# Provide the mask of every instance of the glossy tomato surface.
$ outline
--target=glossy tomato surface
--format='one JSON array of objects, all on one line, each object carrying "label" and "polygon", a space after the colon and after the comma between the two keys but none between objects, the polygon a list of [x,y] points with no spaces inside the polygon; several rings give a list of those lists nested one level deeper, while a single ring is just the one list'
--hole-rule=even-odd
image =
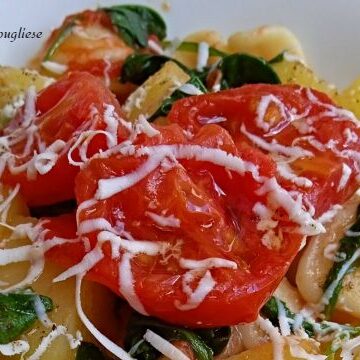
[{"label": "glossy tomato surface", "polygon": [[[205,124],[212,119],[219,118],[224,119],[218,124],[228,130],[236,143],[245,143],[260,149],[263,153],[269,155],[279,164],[289,163],[296,176],[304,177],[312,181],[312,186],[300,188],[304,198],[313,205],[317,216],[328,210],[333,204],[342,203],[354,192],[358,185],[359,161],[360,143],[357,139],[360,134],[358,120],[348,111],[337,107],[328,96],[317,91],[293,85],[283,85],[279,86],[259,84],[260,85],[249,85],[239,88],[206,95],[187,98],[175,103],[169,115],[170,122],[178,123],[186,129],[195,133]],[[283,151],[275,151],[277,145],[288,147],[284,151],[297,147],[301,151],[312,152],[311,156],[284,156]],[[338,190],[343,171],[344,163],[351,168],[351,174],[346,185],[342,189]],[[298,190],[297,185],[285,178],[278,171],[277,179],[287,190]]]},{"label": "glossy tomato surface", "polygon": [[[318,218],[335,205],[341,205],[358,187],[356,178],[358,171],[355,154],[360,150],[358,141],[351,141],[349,134],[360,136],[360,131],[350,114],[336,107],[325,95],[292,86],[251,85],[237,89],[185,99],[176,103],[170,115],[171,125],[157,126],[158,134],[149,138],[146,134],[138,135],[132,145],[108,157],[92,159],[78,175],[76,181],[76,197],[79,205],[77,231],[82,240],[88,239],[92,249],[99,245],[99,234],[105,228],[117,236],[133,243],[144,241],[163,245],[162,251],[154,255],[143,253],[133,255],[124,270],[123,264],[130,251],[120,247],[119,254],[113,253],[109,243],[102,245],[105,256],[88,274],[91,278],[104,284],[126,299],[136,308],[135,297],[147,313],[173,323],[194,327],[222,326],[254,321],[263,305],[274,291],[309,234],[322,231]],[[68,245],[50,250],[49,257],[65,266],[75,265],[85,254],[84,245]],[[235,265],[187,269],[183,260],[202,260],[211,258],[230,261]],[[103,180],[121,178],[121,187],[105,197],[98,191]],[[237,171],[229,159],[237,159],[253,165],[252,170]],[[345,187],[340,187],[344,165],[351,169]],[[84,229],[85,222],[94,224],[105,219],[109,225]],[[122,270],[132,277],[125,294]],[[263,211],[270,211],[271,217],[266,219],[253,209],[261,207]],[[189,307],[189,300],[196,293],[197,305]],[[150,167],[156,156],[161,156],[158,166]],[[161,153],[170,146],[172,150],[162,158]],[[264,235],[272,235],[271,242]],[[284,162],[288,166],[284,172]]]},{"label": "glossy tomato surface", "polygon": [[[0,181],[13,186],[20,183],[20,191],[24,196],[29,206],[47,205],[74,198],[74,179],[80,168],[69,163],[68,154],[72,146],[83,132],[89,130],[104,130],[107,126],[104,120],[104,105],[112,106],[116,114],[121,114],[120,107],[115,98],[107,88],[95,77],[87,73],[73,72],[48,87],[32,99],[28,99],[26,104],[4,130],[3,138],[9,140],[9,147],[2,157],[5,167]],[[90,142],[87,151],[88,158],[101,149],[107,148],[107,140],[103,134],[96,134]],[[63,142],[59,149],[49,151],[55,142]],[[126,131],[119,127],[119,137],[126,137]],[[76,149],[72,154],[73,160],[80,160]],[[34,114],[28,114],[29,108],[34,106]],[[46,165],[53,166],[47,172]]]}]

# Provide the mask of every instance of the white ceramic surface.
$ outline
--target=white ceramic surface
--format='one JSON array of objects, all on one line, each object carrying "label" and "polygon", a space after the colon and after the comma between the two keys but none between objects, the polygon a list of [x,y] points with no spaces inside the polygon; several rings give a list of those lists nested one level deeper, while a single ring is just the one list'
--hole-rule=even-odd
[{"label": "white ceramic surface", "polygon": [[[192,31],[209,28],[219,30],[227,35],[234,31],[245,30],[265,24],[280,24],[289,27],[298,37],[301,41],[309,62],[321,76],[335,83],[340,86],[344,86],[360,74],[360,0],[168,0],[170,11],[162,11],[164,0],[128,0],[127,3],[139,3],[146,4],[161,11],[165,18],[168,25],[170,39],[175,36],[180,37]],[[11,42],[7,39],[0,39],[0,64],[15,65],[24,65],[29,57],[33,55],[49,33],[52,28],[58,26],[66,15],[87,8],[125,2],[119,0],[0,0],[0,31],[18,31],[19,27],[24,27],[30,31],[41,31],[45,34],[41,40],[21,39]]]}]

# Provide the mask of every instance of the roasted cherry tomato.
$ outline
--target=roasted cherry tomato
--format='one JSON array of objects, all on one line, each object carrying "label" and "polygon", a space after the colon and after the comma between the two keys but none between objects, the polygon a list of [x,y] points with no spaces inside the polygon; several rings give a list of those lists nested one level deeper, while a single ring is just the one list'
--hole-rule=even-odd
[{"label": "roasted cherry tomato", "polygon": [[[50,61],[58,64],[65,65],[65,71],[81,70],[89,72],[95,75],[109,80],[119,75],[120,69],[123,62],[133,51],[121,38],[113,26],[110,18],[104,11],[98,10],[94,11],[90,10],[86,11],[66,17],[63,23],[59,28],[54,30],[38,56],[36,61]],[[56,76],[56,70],[52,71],[45,64],[42,68],[43,71],[47,69],[51,74]]]},{"label": "roasted cherry tomato", "polygon": [[[77,235],[90,247],[67,245],[51,249],[49,257],[67,267],[75,264],[90,251],[99,256],[99,248],[103,253],[101,259],[89,270],[89,276],[107,286],[124,298],[137,310],[173,323],[194,327],[222,326],[254,321],[263,305],[276,288],[307,237],[324,231],[323,223],[329,220],[336,209],[331,207],[342,203],[357,189],[359,130],[350,113],[336,107],[325,95],[296,87],[283,86],[251,85],[238,89],[186,99],[176,103],[170,115],[171,120],[180,124],[157,127],[158,133],[142,134],[131,144],[125,145],[110,156],[92,159],[78,175],[76,181],[76,196],[79,206],[77,217]],[[90,253],[83,264],[84,269],[94,257]]]},{"label": "roasted cherry tomato", "polygon": [[69,163],[69,157],[80,164],[80,158],[78,148],[75,143],[82,135],[82,140],[79,144],[82,148],[82,158],[90,157],[101,149],[107,149],[111,139],[100,131],[112,127],[113,135],[112,144],[116,143],[118,139],[126,137],[127,132],[120,124],[119,116],[120,112],[120,106],[109,90],[95,77],[87,73],[72,73],[46,88],[37,96],[34,90],[28,92],[24,106],[4,130],[0,141],[4,146],[0,159],[2,165],[1,181],[6,184],[13,185],[20,184],[22,192],[29,206],[47,205],[74,198],[74,179],[80,167],[73,163]]},{"label": "roasted cherry tomato", "polygon": [[[285,273],[289,263],[300,247],[302,237],[298,234],[283,234],[283,242],[276,250],[265,247],[256,228],[259,220],[251,210],[257,201],[266,202],[266,196],[256,195],[256,191],[262,186],[250,173],[240,174],[208,161],[197,161],[190,155],[177,163],[174,159],[164,157],[162,164],[132,186],[104,200],[100,200],[79,212],[78,234],[89,240],[92,248],[98,243],[99,230],[86,233],[85,224],[97,219],[106,219],[122,238],[132,241],[140,240],[162,245],[162,249],[156,256],[143,253],[133,256],[130,262],[136,301],[119,273],[126,270],[123,265],[128,253],[121,248],[119,257],[112,258],[110,247],[103,245],[105,256],[89,273],[92,278],[106,285],[129,301],[137,310],[140,302],[146,312],[170,322],[196,327],[236,324],[242,321],[254,321],[259,309],[274,290]],[[201,151],[222,150],[225,157],[232,155],[255,163],[261,176],[272,177],[275,173],[275,164],[270,158],[247,147],[236,146],[227,132],[216,125],[209,125],[201,129],[191,141],[187,140],[179,127],[173,125],[167,128],[159,128],[161,134],[150,139],[145,137],[139,138],[135,146],[137,150],[152,148],[158,155],[166,145],[184,146],[184,151],[195,151],[201,157]],[[79,205],[95,197],[99,180],[133,173],[152,157],[116,155],[108,158],[91,160],[86,168],[77,177],[76,193]],[[63,265],[70,266],[79,261],[79,254],[71,244],[51,250],[49,257]],[[227,262],[224,267],[189,269],[180,262],[186,259],[199,259],[217,258]],[[188,299],[187,285],[195,295],[195,299]],[[203,301],[196,298],[205,288]],[[284,218],[282,222],[291,225],[290,220]],[[193,279],[187,284],[188,276]]]},{"label": "roasted cherry tomato", "polygon": [[337,107],[326,95],[314,90],[288,85],[260,85],[247,86],[222,92],[186,98],[175,103],[169,115],[170,122],[178,123],[186,130],[196,133],[205,123],[216,122],[229,131],[235,142],[245,143],[258,148],[264,153],[269,155],[277,161],[278,170],[277,179],[286,189],[296,191],[300,187],[306,203],[311,204],[310,211],[315,211],[315,216],[319,216],[336,204],[342,204],[358,188],[360,164],[360,142],[358,141],[360,134],[359,122],[351,112]]}]

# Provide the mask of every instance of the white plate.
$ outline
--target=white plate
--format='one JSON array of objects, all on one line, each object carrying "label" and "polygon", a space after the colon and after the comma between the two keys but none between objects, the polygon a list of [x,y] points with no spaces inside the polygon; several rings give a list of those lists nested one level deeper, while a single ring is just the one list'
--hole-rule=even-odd
[{"label": "white plate", "polygon": [[[333,82],[339,86],[343,86],[347,84],[360,74],[360,32],[359,23],[360,17],[359,0],[340,1],[332,0],[200,0],[169,0],[170,12],[161,11],[164,0],[133,0],[126,3],[146,4],[162,12],[168,25],[170,38],[176,36],[180,37],[195,30],[206,29],[218,29],[226,35],[236,31],[250,29],[261,25],[272,24],[279,24],[287,26],[299,37],[310,64],[321,76]],[[39,0],[0,0],[0,32],[9,31],[18,31],[21,26],[29,31],[43,31],[43,39],[37,40],[21,39],[11,42],[7,39],[0,38],[0,64],[22,66],[36,52],[52,28],[60,25],[65,16],[74,12],[87,8],[125,2],[120,0],[53,0],[49,1]]]}]

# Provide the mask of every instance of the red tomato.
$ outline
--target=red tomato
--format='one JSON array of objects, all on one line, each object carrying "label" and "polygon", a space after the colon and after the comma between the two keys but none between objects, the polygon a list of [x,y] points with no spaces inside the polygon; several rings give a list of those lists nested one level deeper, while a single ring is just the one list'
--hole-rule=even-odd
[{"label": "red tomato", "polygon": [[[76,72],[70,74],[42,91],[37,97],[32,104],[30,99],[5,129],[3,139],[9,143],[8,150],[1,154],[1,159],[5,167],[1,177],[2,182],[13,186],[20,183],[22,192],[29,206],[47,205],[74,198],[74,179],[79,170],[78,166],[71,165],[68,160],[68,152],[83,130],[104,130],[106,126],[104,119],[104,108],[105,104],[113,106],[116,113],[120,115],[120,108],[115,98],[98,79],[89,74]],[[101,149],[107,149],[107,142],[103,134],[96,134],[90,142],[86,156],[91,156]],[[63,141],[63,145],[49,154],[46,149],[57,141]],[[26,115],[26,106],[30,107],[35,105],[36,117]],[[126,132],[120,125],[118,135],[121,139],[126,136]],[[78,151],[74,151],[73,158],[79,160]],[[48,165],[53,167],[46,170]],[[15,170],[10,168],[15,166]]]},{"label": "red tomato", "polygon": [[58,42],[60,37],[64,36],[56,49],[47,60],[62,64],[67,66],[69,71],[86,71],[100,77],[109,82],[119,76],[122,63],[133,51],[132,47],[127,46],[118,33],[105,11],[99,10],[94,11],[89,10],[80,13],[68,16],[60,27],[54,30],[38,56],[38,59],[41,63],[53,46]]},{"label": "red tomato", "polygon": [[[222,117],[226,120],[218,124],[229,131],[235,142],[246,143],[252,146],[256,145],[252,139],[241,130],[243,125],[249,135],[255,135],[268,143],[274,142],[289,147],[296,145],[314,154],[310,157],[300,157],[289,164],[296,175],[305,177],[312,181],[313,186],[301,189],[305,199],[313,205],[316,211],[316,215],[320,215],[334,204],[341,204],[352,194],[358,186],[356,179],[359,173],[360,165],[360,142],[356,140],[360,135],[359,125],[354,122],[355,118],[348,111],[338,108],[324,93],[292,85],[268,85],[260,84],[244,86],[240,88],[201,96],[190,97],[176,102],[169,115],[170,122],[178,123],[186,129],[196,133],[208,119]],[[337,190],[343,173],[343,164],[349,166],[352,170],[349,180],[343,189]],[[277,178],[279,183],[289,190],[298,190],[296,185],[278,174]],[[257,120],[260,111],[264,111],[263,117],[265,129],[257,124]],[[274,153],[260,146],[262,152],[274,157]],[[271,100],[262,110],[260,104],[270,98]],[[313,144],[321,143],[322,149],[317,149]],[[349,142],[349,137],[353,136],[356,141]],[[284,158],[276,162],[287,162]],[[354,153],[349,156],[349,150]]]},{"label": "red tomato", "polygon": [[[229,173],[223,167],[204,162],[189,160],[180,160],[180,164],[167,170],[158,168],[135,185],[80,212],[79,222],[97,218],[105,218],[115,227],[123,227],[135,239],[170,243],[171,247],[168,252],[158,256],[138,255],[131,261],[136,293],[147,312],[169,322],[196,327],[227,325],[253,321],[261,307],[277,286],[287,269],[289,263],[298,251],[302,236],[295,234],[285,234],[280,250],[270,250],[261,244],[261,234],[255,229],[259,219],[251,212],[256,201],[267,201],[254,193],[261,185],[248,174],[243,176],[233,172]],[[213,149],[222,149],[231,154],[256,160],[261,176],[272,177],[275,172],[275,165],[270,158],[257,152],[251,153],[247,147],[236,147],[228,133],[215,124],[203,127],[192,141],[187,141],[179,127],[173,126],[159,128],[161,135],[150,139],[144,137],[138,141],[137,147],[170,144],[201,145]],[[186,271],[179,266],[179,257],[190,259],[203,259],[214,257],[230,260],[237,264],[237,269],[218,268],[210,270],[216,286],[199,306],[191,310],[184,311],[177,308],[176,303],[184,304],[188,300],[183,291],[182,277]],[[78,176],[76,182],[77,201],[81,203],[94,197],[98,184],[98,180],[130,173],[144,163],[145,158],[118,155],[105,159],[93,159]],[[89,272],[91,278],[104,284],[120,295],[119,286],[119,258],[111,259],[110,248],[104,245],[106,257]],[[52,249],[48,256],[52,259],[68,266],[78,261],[78,252],[70,245]],[[180,221],[181,227],[160,226],[148,213],[171,215]],[[93,248],[96,244],[99,230],[86,235]],[[196,287],[200,278],[196,278],[191,286]],[[220,187],[226,194],[221,195]]]},{"label": "red tomato", "polygon": [[[359,142],[350,140],[360,135],[359,130],[349,119],[350,115],[336,108],[325,95],[314,92],[318,100],[311,98],[312,94],[298,87],[284,86],[252,85],[238,89],[186,99],[176,103],[169,118],[194,134],[190,140],[184,136],[183,129],[176,124],[157,128],[160,134],[151,138],[142,135],[137,138],[133,148],[108,158],[93,158],[76,178],[76,197],[79,204],[97,197],[97,201],[88,203],[88,207],[79,211],[78,231],[83,239],[89,239],[92,248],[98,245],[99,230],[81,234],[81,223],[88,220],[105,219],[111,224],[112,231],[131,242],[143,241],[168,243],[169,247],[155,255],[141,253],[133,256],[130,262],[134,292],[147,313],[172,323],[195,327],[231,325],[255,320],[260,309],[276,288],[300,248],[303,238],[294,217],[314,205],[316,218],[334,204],[342,204],[357,188],[355,177],[358,171],[356,157],[359,150]],[[123,248],[113,257],[109,243],[105,243],[103,249],[105,256],[88,274],[91,278],[104,284],[134,305],[134,297],[123,291],[121,278],[123,262],[129,253]],[[160,156],[163,145],[177,145],[176,149],[188,150],[187,155],[177,153],[177,163],[171,156],[132,185],[107,197],[99,197],[99,181],[133,174],[131,179],[136,179],[135,172],[152,158],[147,152]],[[307,188],[286,179],[279,169],[284,159],[264,149],[264,143],[254,147],[254,137],[249,137],[250,133],[269,144],[273,140],[289,149],[295,146],[294,141],[299,141],[299,150],[312,152],[309,158],[301,156],[291,163],[293,173],[306,177],[313,185]],[[66,245],[51,250],[48,256],[63,265],[70,266],[79,262],[85,251],[81,246]],[[218,257],[236,263],[236,268],[217,267],[201,269],[188,281],[189,271],[184,264],[184,259],[200,260]],[[273,230],[279,243],[268,247],[260,223],[263,219],[254,212],[254,206],[260,203],[272,210]],[[226,160],[232,155],[255,165],[261,178],[247,172],[243,174],[227,169],[219,159],[225,160],[214,149],[226,151]],[[324,145],[331,139],[337,141],[331,152],[325,145],[319,150],[306,139],[296,140],[302,136],[301,121],[311,121],[313,138]],[[277,207],[275,198],[259,190],[268,179],[277,180],[287,198]],[[181,306],[187,303],[198,287],[203,291],[203,296],[193,308],[185,309]],[[338,189],[344,163],[352,170],[344,188]],[[304,200],[294,216],[285,207],[296,200]],[[258,105],[270,94],[272,100],[267,107]],[[177,222],[171,226],[160,217],[170,217]],[[266,122],[260,122],[257,117],[262,108]],[[205,124],[214,120],[223,126]],[[301,114],[298,120],[285,118]],[[143,155],[136,156],[136,151],[143,151]],[[201,158],[205,154],[212,154],[207,159]]]}]

